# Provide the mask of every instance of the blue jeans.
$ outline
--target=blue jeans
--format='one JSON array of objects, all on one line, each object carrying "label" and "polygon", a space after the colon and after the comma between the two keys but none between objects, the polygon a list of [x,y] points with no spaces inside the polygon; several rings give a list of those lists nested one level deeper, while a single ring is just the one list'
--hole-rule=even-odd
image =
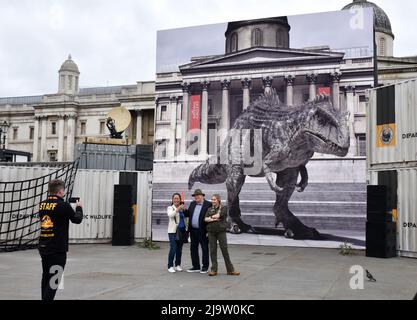
[{"label": "blue jeans", "polygon": [[170,245],[170,249],[168,257],[168,269],[172,267],[174,267],[174,257],[175,259],[175,266],[180,266],[181,264],[182,251],[183,243],[176,240],[176,234],[174,233],[168,233]]}]

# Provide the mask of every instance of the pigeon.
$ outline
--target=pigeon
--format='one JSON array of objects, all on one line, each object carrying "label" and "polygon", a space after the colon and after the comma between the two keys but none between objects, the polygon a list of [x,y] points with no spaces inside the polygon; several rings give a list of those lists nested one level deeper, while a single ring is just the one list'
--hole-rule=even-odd
[{"label": "pigeon", "polygon": [[376,282],[376,280],[371,273],[367,270],[366,271],[366,277],[367,277],[369,281],[374,282]]}]

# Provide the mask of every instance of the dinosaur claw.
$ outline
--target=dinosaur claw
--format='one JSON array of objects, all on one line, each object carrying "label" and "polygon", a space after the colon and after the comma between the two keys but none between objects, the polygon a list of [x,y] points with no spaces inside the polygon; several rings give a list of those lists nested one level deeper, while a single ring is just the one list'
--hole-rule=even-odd
[{"label": "dinosaur claw", "polygon": [[285,189],[284,188],[280,187],[279,186],[275,184],[276,185],[272,186],[273,191],[277,192],[281,192]]},{"label": "dinosaur claw", "polygon": [[293,230],[287,229],[284,234],[284,237],[289,239],[293,239],[294,237],[294,232],[292,231]]},{"label": "dinosaur claw", "polygon": [[251,232],[255,232],[252,226],[246,224],[240,219],[237,220],[239,221],[232,221],[229,228],[229,232],[233,234],[239,234]]},{"label": "dinosaur claw", "polygon": [[303,190],[305,190],[307,186],[303,184],[297,184],[296,187],[297,192],[301,193],[305,191]]}]

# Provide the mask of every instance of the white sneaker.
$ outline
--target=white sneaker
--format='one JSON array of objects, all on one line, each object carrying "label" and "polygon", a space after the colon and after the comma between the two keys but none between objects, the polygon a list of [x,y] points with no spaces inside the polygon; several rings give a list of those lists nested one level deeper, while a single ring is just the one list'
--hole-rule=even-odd
[{"label": "white sneaker", "polygon": [[173,273],[174,273],[177,271],[172,267],[168,269],[168,272]]},{"label": "white sneaker", "polygon": [[178,266],[174,269],[178,272],[182,272],[184,270],[180,267],[182,266]]}]

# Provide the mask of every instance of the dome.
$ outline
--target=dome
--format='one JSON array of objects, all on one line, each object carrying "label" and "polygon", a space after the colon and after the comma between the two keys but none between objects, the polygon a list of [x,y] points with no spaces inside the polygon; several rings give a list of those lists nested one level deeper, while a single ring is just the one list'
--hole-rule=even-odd
[{"label": "dome", "polygon": [[277,24],[287,28],[289,32],[291,28],[288,22],[288,18],[285,16],[283,17],[278,17],[259,19],[230,22],[228,24],[227,31],[226,29],[225,35],[226,37],[232,32],[239,28],[246,26],[254,25],[259,24]]},{"label": "dome", "polygon": [[291,28],[286,17],[276,17],[260,19],[248,20],[229,22],[225,33],[226,41],[226,54],[257,47],[282,48],[289,48],[290,40],[290,36],[289,32]]},{"label": "dome", "polygon": [[67,60],[62,64],[60,69],[59,72],[63,71],[67,71],[74,72],[79,74],[79,70],[77,64],[72,60],[71,55],[69,55]]},{"label": "dome", "polygon": [[352,8],[373,8],[374,12],[375,22],[374,20],[375,27],[375,31],[385,33],[393,37],[394,39],[394,34],[393,34],[390,20],[388,16],[379,6],[372,2],[365,0],[353,0],[353,2],[345,6],[342,10],[348,10]]}]

